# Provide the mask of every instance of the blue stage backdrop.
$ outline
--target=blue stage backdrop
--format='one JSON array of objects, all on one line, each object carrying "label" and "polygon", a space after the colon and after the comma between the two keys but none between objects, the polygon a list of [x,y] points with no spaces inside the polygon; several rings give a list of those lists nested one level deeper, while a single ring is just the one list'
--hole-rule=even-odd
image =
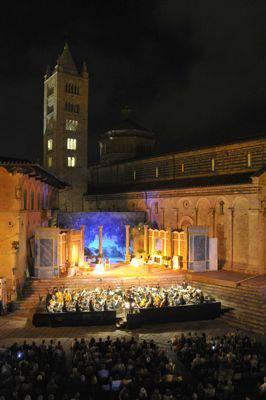
[{"label": "blue stage backdrop", "polygon": [[64,212],[58,214],[58,226],[62,228],[75,229],[79,229],[83,224],[85,227],[85,255],[98,255],[98,226],[103,226],[103,252],[104,256],[109,258],[112,263],[125,259],[125,225],[127,224],[132,227],[145,222],[145,212],[82,212],[78,213]]}]

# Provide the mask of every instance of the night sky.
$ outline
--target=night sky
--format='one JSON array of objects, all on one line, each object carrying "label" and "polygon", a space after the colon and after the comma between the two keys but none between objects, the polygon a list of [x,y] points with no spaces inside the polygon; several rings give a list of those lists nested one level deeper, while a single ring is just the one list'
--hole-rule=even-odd
[{"label": "night sky", "polygon": [[234,140],[261,135],[266,125],[266,0],[171,0],[152,1],[146,0],[92,1],[12,1],[1,13],[0,78],[1,155],[23,157],[41,161],[42,150],[43,79],[47,64],[54,66],[66,40],[79,67],[85,59],[90,75],[89,113],[89,161],[94,161],[98,153],[97,140],[99,135],[119,121],[121,108],[126,105],[133,109],[132,118],[156,133],[160,145],[158,149],[162,151]]}]

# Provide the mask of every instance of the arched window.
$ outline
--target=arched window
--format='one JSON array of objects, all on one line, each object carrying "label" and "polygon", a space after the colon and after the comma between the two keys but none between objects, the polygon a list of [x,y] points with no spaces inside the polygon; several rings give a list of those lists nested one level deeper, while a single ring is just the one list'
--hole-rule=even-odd
[{"label": "arched window", "polygon": [[219,205],[220,209],[220,214],[223,215],[224,215],[224,203],[225,205],[224,201],[220,201]]},{"label": "arched window", "polygon": [[39,192],[38,194],[37,201],[38,205],[37,203],[38,210],[41,210],[41,196]]},{"label": "arched window", "polygon": [[35,192],[31,191],[31,204],[30,202],[31,206],[31,210],[34,210],[34,193]]},{"label": "arched window", "polygon": [[216,159],[212,158],[211,163],[211,169],[213,173],[215,170],[215,160]]},{"label": "arched window", "polygon": [[43,193],[43,194],[42,209],[45,210],[46,208],[46,204],[47,206],[46,201],[47,197],[46,192],[45,190]]},{"label": "arched window", "polygon": [[248,152],[247,155],[247,166],[250,167],[252,166],[252,157],[251,152]]},{"label": "arched window", "polygon": [[24,189],[23,194],[23,209],[26,210],[27,210],[27,191],[28,190]]}]

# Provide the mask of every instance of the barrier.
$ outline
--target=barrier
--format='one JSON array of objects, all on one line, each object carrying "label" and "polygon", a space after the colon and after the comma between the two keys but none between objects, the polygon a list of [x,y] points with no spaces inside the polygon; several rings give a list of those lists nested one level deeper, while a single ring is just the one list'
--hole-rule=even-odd
[{"label": "barrier", "polygon": [[127,326],[130,327],[135,328],[145,324],[155,324],[177,322],[191,321],[208,320],[216,318],[220,316],[221,312],[221,302],[214,302],[212,303],[206,303],[191,305],[187,305],[174,307],[152,308],[140,309],[138,313],[130,314],[127,315]]},{"label": "barrier", "polygon": [[[144,324],[157,324],[175,322],[192,321],[207,320],[217,318],[221,313],[221,302],[213,302],[211,303],[206,303],[173,307],[153,308],[149,308],[139,309],[137,313],[127,314],[127,327],[131,329],[137,328]],[[46,326],[58,327],[61,326],[82,326],[115,325],[116,321],[116,311],[102,311],[98,312],[70,312],[58,313],[38,312],[33,315],[33,325],[37,327]]]},{"label": "barrier", "polygon": [[115,325],[116,321],[116,311],[102,311],[100,312],[70,312],[58,313],[38,312],[33,315],[33,320],[32,322],[35,327],[52,326],[50,327],[71,326],[86,326],[109,325]]}]

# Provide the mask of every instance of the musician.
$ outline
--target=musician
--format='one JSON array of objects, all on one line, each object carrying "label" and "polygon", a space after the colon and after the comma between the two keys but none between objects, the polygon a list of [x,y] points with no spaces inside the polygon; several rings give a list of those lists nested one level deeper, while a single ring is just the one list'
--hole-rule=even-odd
[{"label": "musician", "polygon": [[49,290],[46,296],[46,311],[48,311],[48,308],[50,304],[50,302],[52,298],[52,294],[50,290]]}]

